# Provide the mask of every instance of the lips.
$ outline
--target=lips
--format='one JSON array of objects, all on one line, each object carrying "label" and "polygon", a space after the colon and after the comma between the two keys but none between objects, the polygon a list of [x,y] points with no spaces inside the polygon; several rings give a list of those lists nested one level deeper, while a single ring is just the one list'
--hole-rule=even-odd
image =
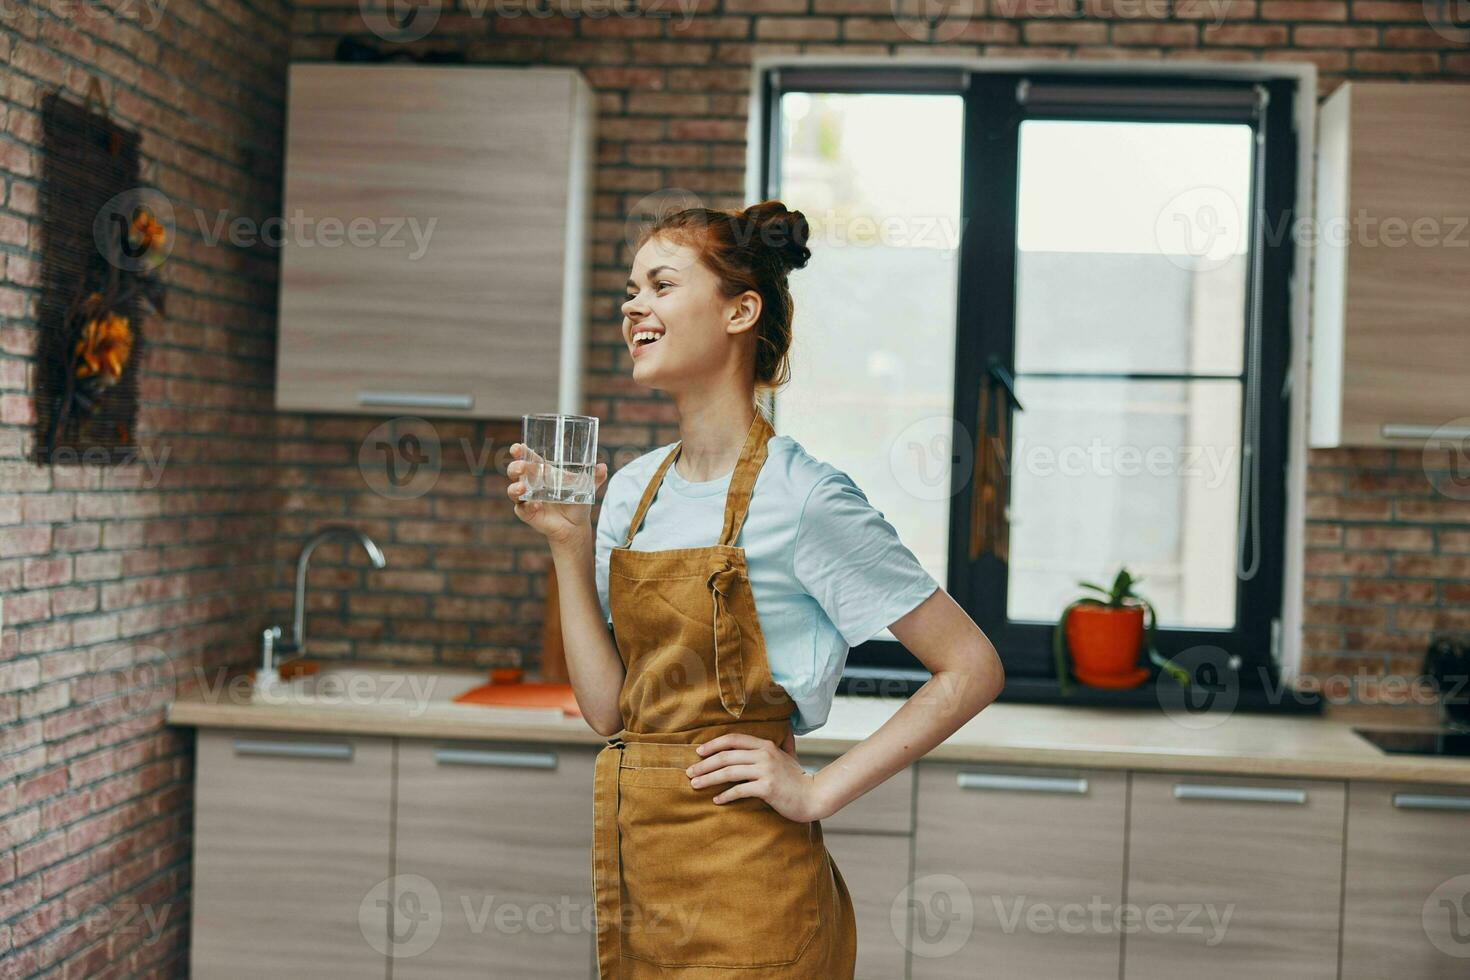
[{"label": "lips", "polygon": [[[656,344],[663,338],[664,334],[661,331],[653,341],[631,341],[631,352],[634,357],[638,356],[646,349]],[[640,331],[633,331],[634,335]]]}]

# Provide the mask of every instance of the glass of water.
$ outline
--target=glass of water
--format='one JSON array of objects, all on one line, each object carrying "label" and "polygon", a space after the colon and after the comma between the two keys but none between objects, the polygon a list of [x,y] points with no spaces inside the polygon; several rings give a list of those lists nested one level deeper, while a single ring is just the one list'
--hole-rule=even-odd
[{"label": "glass of water", "polygon": [[523,443],[527,450],[523,458],[526,464],[521,479],[528,487],[518,500],[590,505],[595,502],[595,472],[599,418],[592,416],[542,413],[523,416]]}]

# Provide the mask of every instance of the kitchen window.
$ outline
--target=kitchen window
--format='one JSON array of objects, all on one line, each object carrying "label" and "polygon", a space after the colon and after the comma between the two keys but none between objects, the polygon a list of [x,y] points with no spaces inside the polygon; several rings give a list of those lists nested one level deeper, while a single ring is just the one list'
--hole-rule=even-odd
[{"label": "kitchen window", "polygon": [[[1086,581],[1107,585],[1124,564],[1157,610],[1159,652],[1237,658],[1247,679],[1275,684],[1274,648],[1281,612],[1290,343],[1291,208],[1297,181],[1293,78],[1212,77],[1192,72],[977,71],[943,66],[781,66],[762,70],[758,192],[804,212],[812,226],[813,263],[791,278],[798,315],[790,384],[775,397],[775,427],[850,474],[924,564],[987,633],[1006,661],[1009,697],[1054,697],[1051,636],[1057,617]],[[1005,413],[1007,542],[971,543],[981,384],[1013,393],[1015,407]],[[850,654],[849,674],[897,675],[921,666],[886,632]]]}]

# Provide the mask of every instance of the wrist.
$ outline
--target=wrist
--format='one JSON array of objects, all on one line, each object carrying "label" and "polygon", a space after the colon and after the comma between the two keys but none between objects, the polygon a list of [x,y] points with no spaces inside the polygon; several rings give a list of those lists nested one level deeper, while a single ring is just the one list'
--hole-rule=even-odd
[{"label": "wrist", "polygon": [[570,559],[578,559],[593,552],[593,536],[590,527],[579,527],[568,533],[554,538],[548,536],[548,542],[554,562]]},{"label": "wrist", "polygon": [[810,820],[824,820],[835,814],[840,807],[837,800],[832,796],[829,786],[819,770],[817,774],[812,774],[808,777],[811,783],[810,792],[810,801],[813,813]]}]

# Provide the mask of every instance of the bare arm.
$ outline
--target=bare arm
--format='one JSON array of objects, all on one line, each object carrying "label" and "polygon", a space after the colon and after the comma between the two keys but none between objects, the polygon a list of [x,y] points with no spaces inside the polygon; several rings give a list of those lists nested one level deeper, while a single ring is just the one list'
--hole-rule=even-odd
[{"label": "bare arm", "polygon": [[725,733],[695,747],[704,758],[686,770],[696,788],[726,781],[734,784],[711,798],[716,805],[747,796],[759,796],[784,815],[802,821],[826,818],[934,748],[997,697],[1004,685],[1004,671],[995,650],[981,630],[941,587],[890,627],[897,638],[920,659],[933,675],[877,730],[812,776],[805,774],[796,758],[793,737],[781,745],[743,733]]},{"label": "bare arm", "polygon": [[[595,531],[590,520],[591,506],[518,501],[518,496],[527,489],[521,479],[527,467],[525,444],[516,443],[511,446],[512,461],[506,469],[511,481],[506,492],[515,503],[515,513],[522,521],[546,535],[555,566],[562,631],[570,683],[585,720],[598,733],[605,736],[617,733],[623,726],[618,700],[625,673],[612,633],[603,618],[595,581]],[[600,488],[607,479],[607,464],[599,462],[595,468],[596,487]]]},{"label": "bare arm", "polygon": [[594,577],[595,539],[589,528],[570,540],[551,544],[551,550],[556,572],[562,631],[569,677],[578,703],[588,724],[601,735],[609,736],[623,728],[618,698],[626,674],[612,634],[603,617]]},{"label": "bare arm", "polygon": [[983,632],[942,587],[889,628],[895,636],[933,675],[877,730],[814,775],[818,820],[830,815],[914,762],[951,735],[997,697],[1004,686],[1004,670],[993,646]]}]

